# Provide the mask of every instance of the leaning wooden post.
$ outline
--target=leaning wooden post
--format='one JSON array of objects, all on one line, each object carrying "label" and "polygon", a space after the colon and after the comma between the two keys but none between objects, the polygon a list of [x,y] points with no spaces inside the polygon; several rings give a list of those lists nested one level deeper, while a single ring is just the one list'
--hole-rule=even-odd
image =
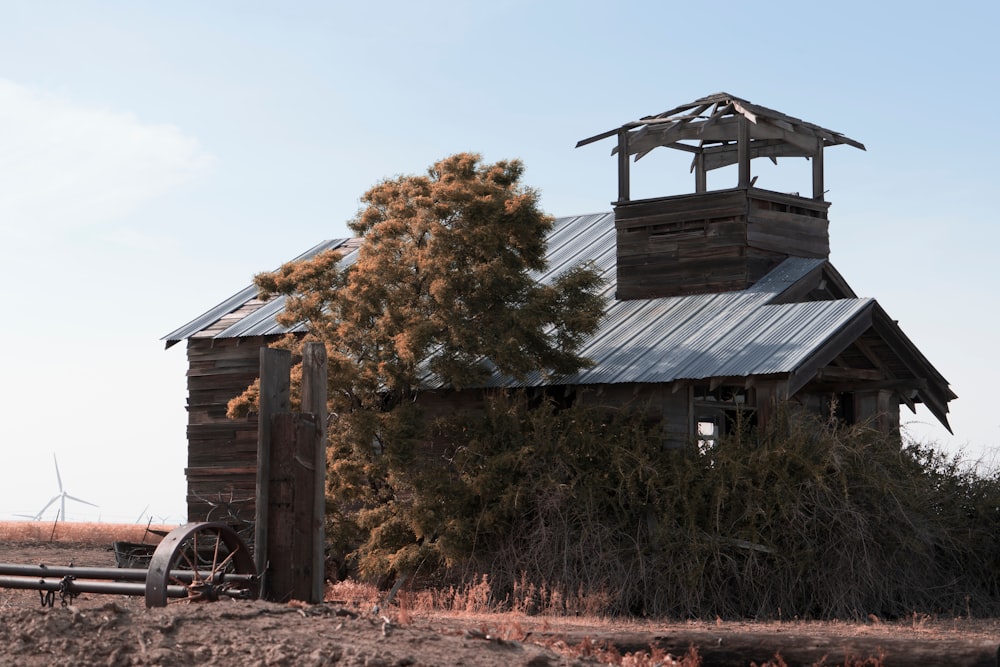
[{"label": "leaning wooden post", "polygon": [[327,356],[325,347],[322,343],[311,342],[304,345],[302,368],[302,411],[314,414],[319,432],[319,437],[315,452],[315,470],[313,524],[314,539],[312,561],[313,586],[310,602],[315,603],[322,602],[325,592],[325,498],[327,399]]},{"label": "leaning wooden post", "polygon": [[263,595],[266,585],[269,495],[270,471],[270,440],[272,415],[289,410],[291,355],[289,351],[266,348],[260,348],[260,380],[255,518],[255,562],[257,570],[266,579],[260,590]]}]

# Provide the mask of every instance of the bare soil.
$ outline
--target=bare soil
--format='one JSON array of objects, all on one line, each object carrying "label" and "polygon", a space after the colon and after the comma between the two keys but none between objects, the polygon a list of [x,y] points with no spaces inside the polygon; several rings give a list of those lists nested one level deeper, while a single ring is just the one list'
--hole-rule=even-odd
[{"label": "bare soil", "polygon": [[[1000,620],[941,619],[918,613],[906,621],[889,623],[873,617],[867,623],[742,623],[585,620],[508,614],[478,615],[373,608],[366,603],[346,601],[315,605],[236,601],[196,604],[176,603],[162,609],[146,609],[141,598],[90,594],[44,609],[38,591],[0,589],[0,664],[33,665],[347,665],[370,666],[437,665],[510,665],[543,666],[613,664],[637,665],[678,664],[693,645],[699,657],[688,655],[683,664],[784,664],[844,664],[848,655],[856,664],[912,665],[914,645],[928,647],[919,664],[987,664],[1000,645]],[[0,563],[114,567],[111,546],[61,542],[7,542],[0,542]],[[753,655],[739,656],[737,646],[758,645]],[[662,648],[649,658],[650,645]],[[672,663],[665,651],[679,660]]]}]

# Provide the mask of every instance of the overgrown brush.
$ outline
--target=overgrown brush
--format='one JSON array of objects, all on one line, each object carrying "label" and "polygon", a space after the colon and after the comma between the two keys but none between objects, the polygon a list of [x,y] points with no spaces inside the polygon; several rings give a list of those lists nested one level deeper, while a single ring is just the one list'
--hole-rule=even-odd
[{"label": "overgrown brush", "polygon": [[489,581],[490,598],[482,604],[532,613],[599,613],[681,617],[832,618],[898,617],[918,612],[996,616],[1000,606],[1000,475],[978,473],[963,461],[860,425],[849,427],[792,413],[782,414],[764,434],[745,427],[706,450],[694,446],[665,448],[659,426],[650,426],[642,414],[575,407],[559,411],[546,407],[529,409],[526,400],[497,398],[483,414],[461,416],[436,425],[435,441],[449,443],[440,458],[417,457],[418,428],[395,440],[407,444],[383,454],[378,504],[339,508],[330,527],[358,571],[371,579],[403,574],[425,584],[458,590]]}]

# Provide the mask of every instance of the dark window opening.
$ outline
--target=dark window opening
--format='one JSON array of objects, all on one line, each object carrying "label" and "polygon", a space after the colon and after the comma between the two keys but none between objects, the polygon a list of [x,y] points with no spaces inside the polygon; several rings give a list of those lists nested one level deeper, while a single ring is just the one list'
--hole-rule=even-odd
[{"label": "dark window opening", "polygon": [[833,393],[828,395],[826,401],[826,412],[831,422],[836,421],[840,422],[846,425],[854,425],[857,420],[855,397],[853,393],[847,392],[841,393]]},{"label": "dark window opening", "polygon": [[545,404],[551,405],[556,412],[571,408],[576,399],[576,387],[568,385],[554,385],[556,386],[532,387],[528,387],[525,391],[529,409],[535,409]]},{"label": "dark window opening", "polygon": [[758,425],[757,411],[750,407],[746,390],[740,387],[721,386],[714,389],[706,387],[696,387],[694,393],[694,404],[695,416],[693,428],[694,437],[699,449],[704,452],[716,446],[721,437],[730,436],[738,433],[746,435]]}]

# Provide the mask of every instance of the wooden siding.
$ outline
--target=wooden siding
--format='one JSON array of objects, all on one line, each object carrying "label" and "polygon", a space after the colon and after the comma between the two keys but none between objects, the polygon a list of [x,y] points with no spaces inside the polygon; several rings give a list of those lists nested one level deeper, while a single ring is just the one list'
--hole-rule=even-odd
[{"label": "wooden siding", "polygon": [[605,405],[610,409],[630,408],[646,413],[650,418],[660,421],[665,443],[672,445],[682,445],[690,439],[693,427],[690,386],[678,388],[673,385],[653,384],[610,384],[608,385],[589,385],[577,387],[577,400],[585,406],[598,408]]},{"label": "wooden siding", "polygon": [[635,299],[740,290],[750,286],[788,257],[824,258],[829,255],[828,203],[752,188],[746,188],[630,202],[616,205],[617,263],[617,298]]},{"label": "wooden siding", "polygon": [[253,520],[255,509],[257,447],[257,419],[229,420],[226,416],[227,403],[257,378],[259,370],[259,349],[270,340],[263,337],[226,339],[191,338],[188,342],[188,464],[186,470],[188,520],[231,519],[230,514],[236,513],[241,520]]}]

